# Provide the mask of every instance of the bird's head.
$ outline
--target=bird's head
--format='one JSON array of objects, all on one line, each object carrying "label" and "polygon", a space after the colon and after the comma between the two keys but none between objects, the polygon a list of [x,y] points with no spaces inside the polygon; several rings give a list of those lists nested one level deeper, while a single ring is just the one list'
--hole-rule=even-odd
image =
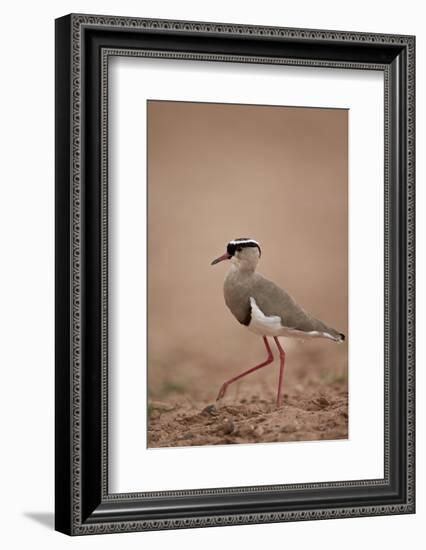
[{"label": "bird's head", "polygon": [[247,238],[239,238],[231,241],[227,244],[226,253],[212,261],[211,266],[225,260],[230,260],[238,269],[246,271],[254,271],[261,255],[261,251],[259,243],[253,239]]}]

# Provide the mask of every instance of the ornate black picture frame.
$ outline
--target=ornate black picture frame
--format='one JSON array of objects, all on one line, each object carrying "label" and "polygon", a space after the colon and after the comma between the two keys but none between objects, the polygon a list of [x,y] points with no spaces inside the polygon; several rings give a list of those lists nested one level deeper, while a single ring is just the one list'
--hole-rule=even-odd
[{"label": "ornate black picture frame", "polygon": [[[72,14],[56,20],[56,433],[56,530],[75,535],[256,523],[414,513],[414,226],[415,40],[413,36],[390,35],[177,21]],[[107,282],[107,194],[108,190],[107,147],[108,100],[107,93],[108,58],[115,55],[182,59],[378,70],[384,73],[385,245],[385,296],[384,479],[307,484],[239,487],[146,493],[112,494],[108,492],[107,445],[108,425]]]}]

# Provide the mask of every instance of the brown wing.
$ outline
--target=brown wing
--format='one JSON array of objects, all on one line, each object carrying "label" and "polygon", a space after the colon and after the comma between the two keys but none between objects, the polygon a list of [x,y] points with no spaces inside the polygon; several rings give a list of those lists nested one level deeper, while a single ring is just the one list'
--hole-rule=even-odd
[{"label": "brown wing", "polygon": [[284,327],[300,330],[304,332],[309,332],[313,331],[324,332],[336,337],[340,337],[340,333],[309,314],[300,306],[296,302],[291,295],[271,281],[264,278],[261,274],[256,274],[255,282],[252,289],[252,295],[261,311],[267,316],[279,316]]}]

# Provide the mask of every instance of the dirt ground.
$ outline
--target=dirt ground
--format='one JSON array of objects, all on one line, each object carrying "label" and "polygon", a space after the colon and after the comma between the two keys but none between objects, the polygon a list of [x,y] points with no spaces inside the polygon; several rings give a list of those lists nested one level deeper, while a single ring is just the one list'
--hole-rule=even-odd
[{"label": "dirt ground", "polygon": [[[347,367],[341,360],[345,354],[336,352],[336,364],[331,366],[324,361],[330,354],[321,354],[321,345],[310,350],[307,343],[307,350],[296,350],[288,354],[284,382],[284,396],[282,408],[276,409],[275,396],[278,372],[278,359],[271,365],[231,385],[224,399],[219,403],[215,401],[215,396],[222,382],[242,370],[233,365],[231,369],[197,369],[197,361],[189,364],[183,360],[187,376],[185,380],[174,379],[170,369],[157,369],[157,375],[151,378],[148,411],[148,447],[161,447],[216,445],[246,443],[347,439],[348,435],[348,406]],[[197,374],[203,376],[197,381]]]}]

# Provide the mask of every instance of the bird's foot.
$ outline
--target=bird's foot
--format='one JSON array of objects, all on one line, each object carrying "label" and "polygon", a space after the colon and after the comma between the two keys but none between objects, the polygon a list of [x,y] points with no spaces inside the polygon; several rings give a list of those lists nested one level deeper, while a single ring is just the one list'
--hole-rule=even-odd
[{"label": "bird's foot", "polygon": [[225,395],[228,386],[225,382],[225,384],[223,384],[219,391],[218,396],[217,395],[216,401],[220,401]]}]

